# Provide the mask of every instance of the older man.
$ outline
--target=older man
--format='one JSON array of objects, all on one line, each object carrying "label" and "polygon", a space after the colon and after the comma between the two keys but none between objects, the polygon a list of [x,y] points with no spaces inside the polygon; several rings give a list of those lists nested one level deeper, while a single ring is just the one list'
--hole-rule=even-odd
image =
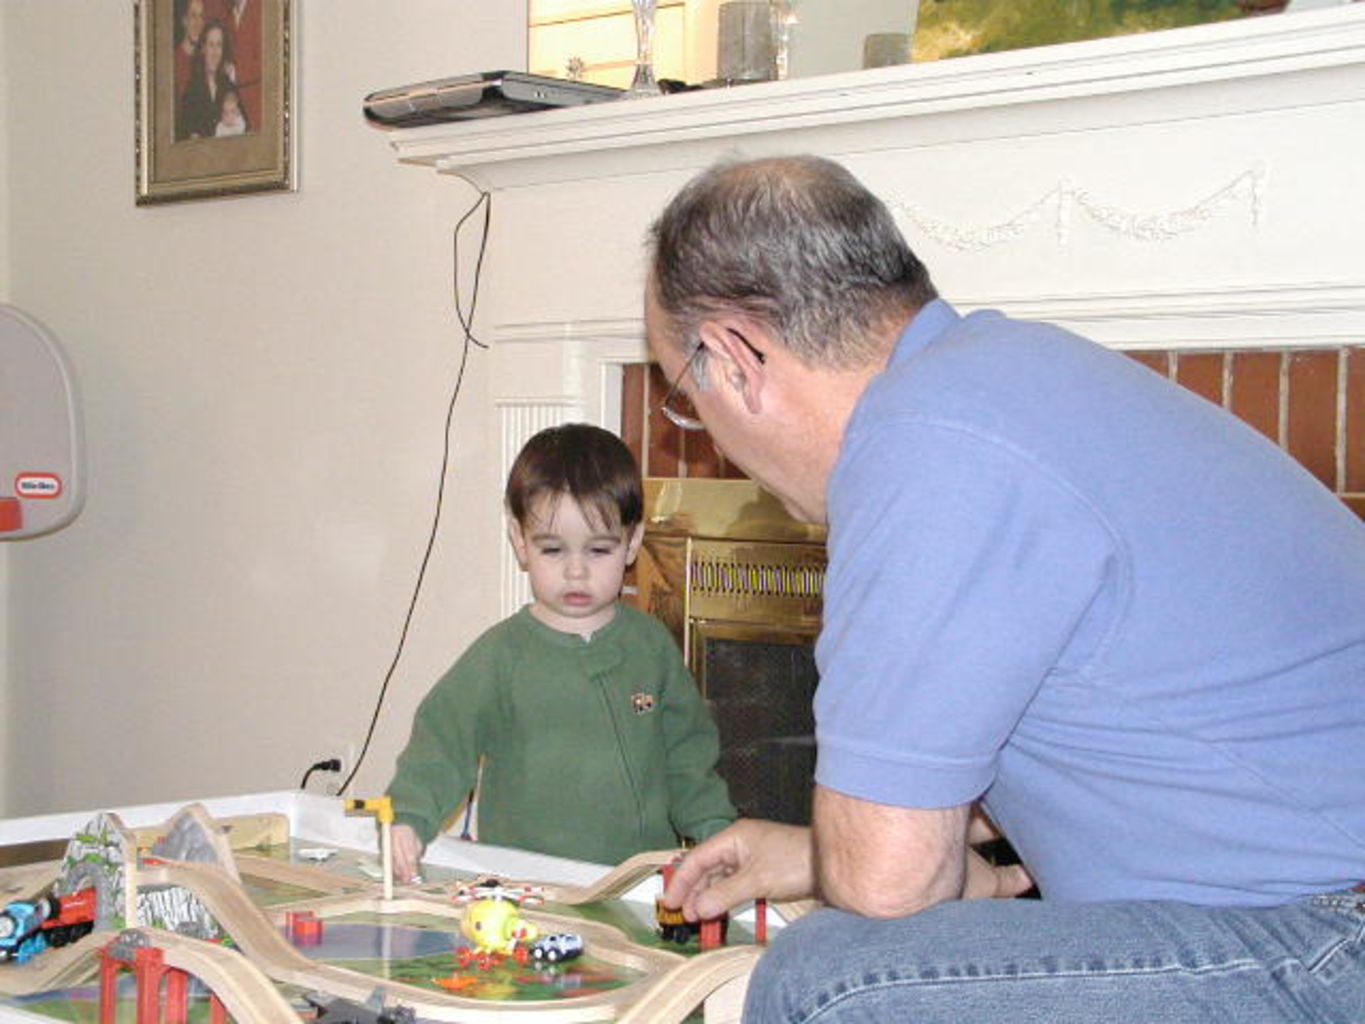
[{"label": "older man", "polygon": [[[655,225],[645,311],[650,347],[723,452],[801,518],[829,522],[829,562],[815,706],[819,754],[811,829],[744,820],[690,853],[667,894],[691,916],[709,916],[748,899],[818,896],[831,906],[786,928],[755,974],[745,1015],[752,1021],[1365,1021],[1365,849],[1365,525],[1282,452],[1240,421],[1128,359],[1060,329],[983,312],[962,316],[940,298],[882,203],[837,164],[811,157],[721,164],[686,185]],[[970,900],[1017,894],[1029,881],[1021,869],[996,870],[970,852],[970,809],[979,801],[1016,847],[1043,900]]]}]

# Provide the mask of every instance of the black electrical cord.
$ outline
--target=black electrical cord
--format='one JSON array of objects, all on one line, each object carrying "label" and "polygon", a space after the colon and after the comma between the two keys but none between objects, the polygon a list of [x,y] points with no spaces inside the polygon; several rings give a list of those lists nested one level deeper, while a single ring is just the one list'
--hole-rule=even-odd
[{"label": "black electrical cord", "polygon": [[[434,547],[442,514],[447,475],[452,450],[451,433],[454,412],[467,366],[471,344],[485,350],[488,346],[473,334],[473,324],[491,220],[491,194],[480,189],[479,196],[457,223],[453,233],[452,249],[454,262],[452,276],[455,310],[463,333],[460,363],[446,412],[443,451],[433,518],[411,597],[402,625],[397,645],[383,680],[360,752],[337,792],[338,797],[347,791],[368,753],[391,681],[401,658]],[[483,212],[482,228],[471,289],[468,315],[464,312],[460,291],[460,234],[466,223],[482,206]]]},{"label": "black electrical cord", "polygon": [[305,772],[298,786],[299,791],[305,790],[310,777],[315,771],[338,772],[343,768],[340,758],[335,757],[316,762]]}]

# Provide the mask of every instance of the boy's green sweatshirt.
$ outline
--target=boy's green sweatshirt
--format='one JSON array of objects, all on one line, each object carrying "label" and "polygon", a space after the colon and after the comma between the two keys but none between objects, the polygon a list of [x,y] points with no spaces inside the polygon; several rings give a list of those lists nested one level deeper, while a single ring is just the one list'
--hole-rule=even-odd
[{"label": "boy's green sweatshirt", "polygon": [[426,844],[439,832],[475,784],[481,757],[484,763],[477,813],[480,841],[611,865],[644,850],[673,848],[681,837],[702,840],[733,821],[736,813],[715,767],[719,750],[718,733],[672,637],[658,619],[620,603],[612,621],[589,639],[545,626],[525,608],[484,633],[434,686],[417,711],[410,738],[390,787],[397,822],[411,825]]}]

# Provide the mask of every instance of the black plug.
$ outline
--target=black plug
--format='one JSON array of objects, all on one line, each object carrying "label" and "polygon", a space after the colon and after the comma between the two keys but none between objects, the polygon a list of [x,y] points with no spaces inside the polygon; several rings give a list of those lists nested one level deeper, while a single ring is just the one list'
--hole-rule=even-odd
[{"label": "black plug", "polygon": [[300,790],[304,790],[312,773],[316,771],[337,772],[342,771],[342,762],[340,758],[334,757],[316,762],[307,769],[298,787]]}]

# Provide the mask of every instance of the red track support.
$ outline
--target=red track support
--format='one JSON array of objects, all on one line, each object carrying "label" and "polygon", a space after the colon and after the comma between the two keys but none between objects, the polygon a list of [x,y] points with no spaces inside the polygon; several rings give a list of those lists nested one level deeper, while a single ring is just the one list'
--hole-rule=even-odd
[{"label": "red track support", "polygon": [[136,1020],[137,1024],[161,1024],[161,1013],[160,998],[162,981],[167,970],[164,963],[164,955],[161,949],[153,947],[145,947],[137,950],[133,966],[137,985],[137,1007]]},{"label": "red track support", "polygon": [[286,928],[291,942],[298,946],[316,946],[322,942],[324,927],[322,919],[318,918],[314,911],[286,911]]},{"label": "red track support", "polygon": [[721,948],[726,944],[726,930],[727,918],[723,915],[716,918],[700,921],[700,950],[705,951]]},{"label": "red track support", "polygon": [[123,963],[112,955],[110,951],[111,942],[100,950],[100,1024],[115,1024],[117,1005],[117,982]]},{"label": "red track support", "polygon": [[189,975],[182,970],[168,969],[165,976],[165,1010],[164,1019],[167,1024],[187,1024],[188,1018]]},{"label": "red track support", "polygon": [[[136,1024],[186,1024],[188,1017],[190,973],[165,965],[163,950],[153,947],[144,947],[137,949],[131,962],[114,955],[115,939],[100,950],[100,1024],[116,1024],[118,1000],[117,995],[118,979],[124,968],[132,968],[137,986]],[[216,994],[210,993],[210,1024],[228,1024],[230,1018],[223,1003]],[[162,994],[163,984],[165,989],[164,1018]]]}]

